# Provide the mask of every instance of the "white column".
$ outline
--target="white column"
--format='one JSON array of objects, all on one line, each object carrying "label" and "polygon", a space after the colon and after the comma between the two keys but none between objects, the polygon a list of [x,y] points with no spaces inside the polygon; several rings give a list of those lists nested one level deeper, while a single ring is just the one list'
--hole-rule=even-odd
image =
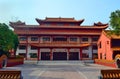
[{"label": "white column", "polygon": [[16,54],[17,55],[19,55],[19,47],[17,47]]},{"label": "white column", "polygon": [[19,53],[26,53],[26,49],[21,50],[23,49],[21,49],[20,50],[18,46],[16,53],[16,55],[19,55]]},{"label": "white column", "polygon": [[31,51],[30,53],[31,48],[29,44],[27,47],[27,58],[30,58],[30,55]]},{"label": "white column", "polygon": [[88,49],[89,57],[90,58],[92,59],[92,46],[89,46],[89,51]]}]

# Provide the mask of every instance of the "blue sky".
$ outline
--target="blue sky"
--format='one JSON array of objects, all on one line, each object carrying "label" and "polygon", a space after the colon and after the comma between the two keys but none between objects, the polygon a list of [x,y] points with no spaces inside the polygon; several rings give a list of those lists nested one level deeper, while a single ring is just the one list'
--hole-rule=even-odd
[{"label": "blue sky", "polygon": [[95,22],[96,22],[100,21],[104,23],[108,23],[109,21],[110,13],[116,10],[120,9],[120,0],[0,0],[0,22],[4,23],[3,22],[8,24],[10,20],[11,21],[15,21],[20,20],[24,22],[26,22],[26,24],[38,24],[35,20],[35,18],[45,19],[43,18],[48,17],[74,17],[76,20],[85,19],[85,22],[84,20],[83,25],[91,25]]}]

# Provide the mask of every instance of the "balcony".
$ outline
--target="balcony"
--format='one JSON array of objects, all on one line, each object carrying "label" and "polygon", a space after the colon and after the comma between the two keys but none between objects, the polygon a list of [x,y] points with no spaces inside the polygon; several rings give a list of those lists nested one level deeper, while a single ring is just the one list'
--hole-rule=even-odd
[{"label": "balcony", "polygon": [[39,40],[35,41],[33,41],[29,40],[28,43],[39,43]]},{"label": "balcony", "polygon": [[23,43],[27,43],[26,39],[25,41],[23,40],[18,41],[22,44]]},{"label": "balcony", "polygon": [[83,44],[78,43],[74,43],[62,42],[54,42],[50,43],[46,43],[32,44],[32,43],[29,45],[38,47],[42,48],[49,47],[53,47],[60,48],[61,47],[62,48],[67,47],[71,48],[69,47],[76,48],[85,47],[91,45],[88,43],[81,43]]}]

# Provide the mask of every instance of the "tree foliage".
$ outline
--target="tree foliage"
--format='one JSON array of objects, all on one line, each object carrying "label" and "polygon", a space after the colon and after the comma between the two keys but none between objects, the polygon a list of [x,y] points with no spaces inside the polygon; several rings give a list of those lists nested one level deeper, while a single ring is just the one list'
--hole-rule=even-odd
[{"label": "tree foliage", "polygon": [[110,25],[113,30],[111,31],[117,35],[120,35],[120,10],[116,10],[116,11],[111,13],[110,20]]},{"label": "tree foliage", "polygon": [[8,52],[9,50],[14,49],[16,50],[19,42],[18,43],[18,38],[16,34],[10,29],[9,28],[6,24],[2,23],[0,23],[0,51]]}]

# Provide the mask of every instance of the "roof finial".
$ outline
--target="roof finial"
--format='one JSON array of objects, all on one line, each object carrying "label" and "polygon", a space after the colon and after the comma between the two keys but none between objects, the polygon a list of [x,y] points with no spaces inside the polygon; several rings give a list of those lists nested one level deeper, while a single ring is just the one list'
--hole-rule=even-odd
[{"label": "roof finial", "polygon": [[108,24],[109,23],[104,24],[99,21],[100,22],[94,23],[94,26],[107,26]]}]

